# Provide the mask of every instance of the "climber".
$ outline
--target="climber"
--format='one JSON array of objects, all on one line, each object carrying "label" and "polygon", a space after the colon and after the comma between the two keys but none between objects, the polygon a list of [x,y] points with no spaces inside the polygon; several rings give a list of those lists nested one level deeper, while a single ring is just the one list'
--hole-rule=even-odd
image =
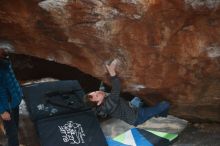
[{"label": "climber", "polygon": [[151,107],[137,106],[131,106],[133,101],[138,101],[137,97],[131,102],[127,102],[127,101],[120,97],[120,81],[116,74],[116,69],[118,61],[117,58],[110,63],[110,65],[106,65],[107,70],[110,76],[112,85],[111,93],[107,93],[102,91],[96,91],[88,93],[85,97],[86,102],[87,102],[94,107],[95,107],[95,111],[97,115],[104,117],[108,115],[112,116],[110,117],[118,118],[128,123],[128,124],[136,126],[143,123],[152,117],[157,116],[161,116],[165,117],[167,116],[170,105],[167,101],[163,101]]}]

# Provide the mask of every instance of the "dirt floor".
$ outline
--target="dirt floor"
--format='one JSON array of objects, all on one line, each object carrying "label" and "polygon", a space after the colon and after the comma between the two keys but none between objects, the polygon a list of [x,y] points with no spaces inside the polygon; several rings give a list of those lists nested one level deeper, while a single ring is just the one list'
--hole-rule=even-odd
[{"label": "dirt floor", "polygon": [[198,124],[188,124],[187,128],[180,134],[178,139],[177,140],[173,145],[174,146],[220,146],[220,123],[204,123],[200,124],[196,123]]}]

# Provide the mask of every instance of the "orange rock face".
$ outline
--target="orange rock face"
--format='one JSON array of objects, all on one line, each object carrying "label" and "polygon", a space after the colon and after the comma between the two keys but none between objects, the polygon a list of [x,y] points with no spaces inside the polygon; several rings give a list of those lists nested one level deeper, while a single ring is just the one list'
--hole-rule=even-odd
[{"label": "orange rock face", "polygon": [[153,103],[162,98],[168,100],[172,103],[172,113],[190,119],[199,119],[215,121],[220,121],[220,116],[219,112],[220,108],[220,2],[216,0],[110,0],[47,0],[43,1],[37,0],[0,0],[0,39],[10,41],[15,49],[15,53],[30,55],[40,57],[44,59],[70,65],[78,68],[82,71],[107,82],[106,73],[104,64],[117,57],[120,61],[118,71],[123,83],[123,90],[140,96],[148,102]]}]

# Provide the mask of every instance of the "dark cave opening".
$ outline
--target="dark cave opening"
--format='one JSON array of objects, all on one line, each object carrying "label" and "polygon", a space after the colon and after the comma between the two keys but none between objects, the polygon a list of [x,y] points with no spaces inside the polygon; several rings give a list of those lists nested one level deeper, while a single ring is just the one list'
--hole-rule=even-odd
[{"label": "dark cave opening", "polygon": [[[85,73],[74,67],[69,66],[64,64],[61,64],[56,62],[50,61],[35,57],[21,54],[10,54],[10,56],[12,63],[14,71],[18,80],[22,83],[29,81],[39,80],[43,78],[52,78],[60,80],[78,80],[80,84],[85,92],[86,93],[93,91],[98,90],[101,82],[100,80],[90,75]],[[122,96],[126,99],[130,99],[134,96],[133,95],[127,92],[121,92]],[[110,87],[105,84],[106,90],[108,92],[110,92]]]},{"label": "dark cave opening", "polygon": [[28,81],[37,80],[44,78],[52,78],[60,80],[78,80],[86,93],[90,91],[98,90],[99,88],[100,82],[101,81],[89,75],[82,72],[78,69],[67,65],[58,63],[51,61],[49,61],[35,57],[19,54],[11,54],[10,56],[15,74],[16,74],[17,79],[23,83]]}]

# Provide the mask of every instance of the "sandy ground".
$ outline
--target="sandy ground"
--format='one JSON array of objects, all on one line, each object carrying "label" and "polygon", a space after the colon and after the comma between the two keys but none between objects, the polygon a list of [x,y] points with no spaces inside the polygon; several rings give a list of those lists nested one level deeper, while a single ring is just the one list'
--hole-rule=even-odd
[{"label": "sandy ground", "polygon": [[198,124],[198,123],[196,124],[188,124],[187,128],[180,134],[178,140],[172,145],[175,146],[220,146],[220,123],[202,123]]}]

